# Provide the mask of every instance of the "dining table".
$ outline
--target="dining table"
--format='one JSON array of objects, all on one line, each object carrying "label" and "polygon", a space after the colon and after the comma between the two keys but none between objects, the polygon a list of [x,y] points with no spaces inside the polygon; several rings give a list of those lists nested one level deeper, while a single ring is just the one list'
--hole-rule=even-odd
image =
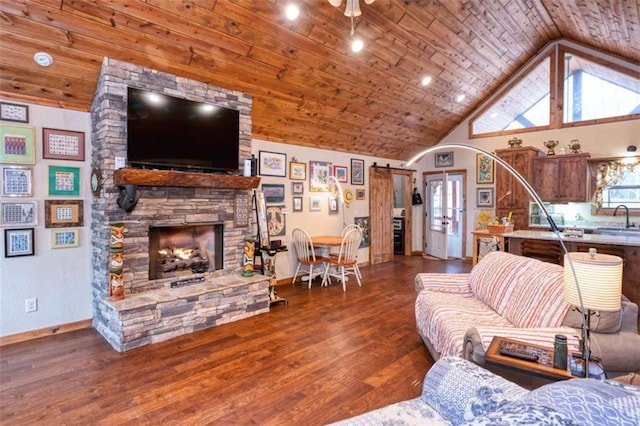
[{"label": "dining table", "polygon": [[[311,239],[313,246],[319,250],[319,255],[325,258],[329,258],[332,247],[339,247],[342,243],[343,236],[327,235],[321,235],[319,236],[312,236]],[[337,271],[332,268],[331,276],[337,276]],[[344,279],[348,282],[348,277]]]},{"label": "dining table", "polygon": [[320,253],[319,254],[323,257],[328,257],[332,247],[339,247],[342,242],[342,236],[324,235],[319,236],[312,236],[311,241],[314,247],[319,249]]}]

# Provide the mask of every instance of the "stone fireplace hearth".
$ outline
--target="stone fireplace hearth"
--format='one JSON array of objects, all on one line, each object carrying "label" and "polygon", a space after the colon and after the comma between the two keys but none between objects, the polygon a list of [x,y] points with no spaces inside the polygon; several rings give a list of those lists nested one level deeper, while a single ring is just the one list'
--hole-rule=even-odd
[{"label": "stone fireplace hearth", "polygon": [[[126,157],[127,149],[127,87],[133,87],[240,110],[240,160],[251,155],[251,98],[247,95],[111,59],[105,57],[92,108],[92,166],[99,170],[104,179],[102,192],[92,199],[93,288],[94,310],[93,325],[116,350],[122,351],[269,311],[268,280],[263,275],[246,278],[240,276],[244,238],[252,234],[251,226],[235,224],[234,207],[236,194],[247,189],[232,185],[188,185],[190,173],[164,172],[170,179],[162,183],[138,183],[139,199],[134,211],[126,213],[116,205],[118,190],[116,183],[115,157]],[[149,255],[150,245],[154,251],[161,248],[153,230],[185,227],[197,235],[204,224],[213,229],[208,241],[188,243],[203,253],[209,263],[206,270],[189,268],[168,271],[167,275],[158,276],[150,272],[157,267]],[[124,300],[114,301],[108,299],[108,248],[109,226],[113,223],[124,223]],[[248,179],[240,176],[223,176],[223,180]],[[209,176],[204,176],[198,182],[210,182]],[[171,288],[177,280],[182,285]]]}]

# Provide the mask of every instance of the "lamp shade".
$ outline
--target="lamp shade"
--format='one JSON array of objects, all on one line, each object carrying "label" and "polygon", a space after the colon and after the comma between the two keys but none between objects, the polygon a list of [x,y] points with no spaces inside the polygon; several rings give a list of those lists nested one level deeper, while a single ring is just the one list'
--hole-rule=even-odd
[{"label": "lamp shade", "polygon": [[[576,252],[565,253],[564,266],[564,298],[569,304],[587,309],[601,311],[615,311],[621,309],[621,295],[623,263],[621,257],[596,253]],[[569,258],[575,272],[575,277],[571,267]]]}]

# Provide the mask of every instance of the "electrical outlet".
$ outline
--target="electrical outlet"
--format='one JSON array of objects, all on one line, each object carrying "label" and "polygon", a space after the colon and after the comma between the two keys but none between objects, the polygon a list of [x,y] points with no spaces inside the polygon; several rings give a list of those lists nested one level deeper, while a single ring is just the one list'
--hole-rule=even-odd
[{"label": "electrical outlet", "polygon": [[115,168],[118,169],[124,168],[126,164],[125,165],[126,161],[125,157],[120,157],[116,156],[115,159]]},{"label": "electrical outlet", "polygon": [[38,309],[37,302],[37,298],[31,298],[25,300],[25,309],[26,313],[36,312]]}]

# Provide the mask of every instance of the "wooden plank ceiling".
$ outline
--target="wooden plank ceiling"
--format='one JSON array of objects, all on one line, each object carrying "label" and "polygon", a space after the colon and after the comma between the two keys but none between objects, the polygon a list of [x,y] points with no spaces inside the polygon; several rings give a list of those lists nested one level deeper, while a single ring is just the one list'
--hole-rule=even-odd
[{"label": "wooden plank ceiling", "polygon": [[[111,57],[253,95],[253,138],[404,160],[426,147],[436,144],[504,81],[549,42],[564,37],[634,61],[640,61],[640,8],[636,0],[377,0],[370,6],[361,1],[362,16],[357,21],[357,34],[365,39],[365,49],[356,55],[350,51],[350,20],[325,0],[296,0],[303,10],[295,23],[284,18],[284,8],[291,0],[29,0],[1,0],[0,5],[0,97],[83,110],[89,110],[103,57]],[[48,68],[37,67],[32,58],[36,51],[46,51],[54,56],[54,64]],[[433,77],[432,83],[424,88],[419,82],[425,74]],[[467,99],[457,104],[456,95],[465,94]]]}]

